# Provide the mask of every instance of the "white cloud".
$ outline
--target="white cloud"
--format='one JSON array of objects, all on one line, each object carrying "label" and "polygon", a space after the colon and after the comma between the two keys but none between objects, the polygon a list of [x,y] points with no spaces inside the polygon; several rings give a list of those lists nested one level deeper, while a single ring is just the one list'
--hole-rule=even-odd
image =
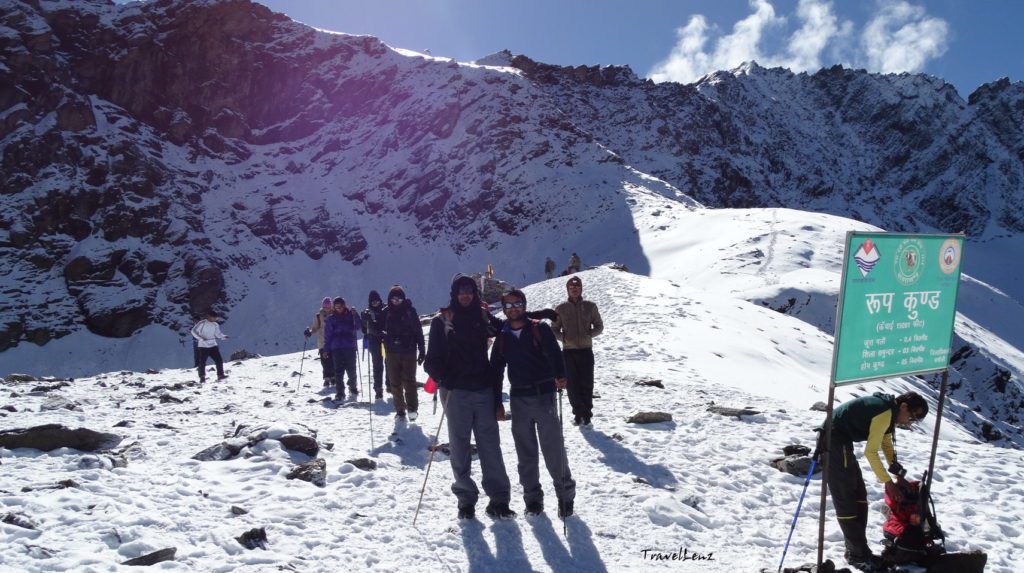
[{"label": "white cloud", "polygon": [[922,70],[928,61],[946,52],[949,27],[945,20],[927,15],[923,7],[912,5],[904,1],[881,2],[879,11],[867,24],[862,35],[861,42],[869,69],[886,73],[899,72],[916,72]]},{"label": "white cloud", "polygon": [[823,54],[828,53],[833,58],[842,53],[845,61],[867,66],[869,70],[883,72],[920,71],[928,61],[945,53],[949,28],[945,20],[927,15],[924,8],[902,0],[879,0],[879,11],[864,28],[859,46],[851,41],[856,29],[852,21],[839,21],[829,0],[800,0],[795,15],[800,26],[773,52],[764,52],[765,38],[775,30],[785,31],[786,17],[778,16],[770,0],[750,0],[751,15],[735,23],[730,34],[720,36],[708,47],[716,28],[710,26],[703,15],[693,15],[687,25],[676,30],[677,40],[669,55],[650,70],[649,77],[655,81],[691,82],[710,72],[731,69],[747,61],[757,61],[763,65],[786,67],[796,72],[816,70],[833,62],[822,62]]}]

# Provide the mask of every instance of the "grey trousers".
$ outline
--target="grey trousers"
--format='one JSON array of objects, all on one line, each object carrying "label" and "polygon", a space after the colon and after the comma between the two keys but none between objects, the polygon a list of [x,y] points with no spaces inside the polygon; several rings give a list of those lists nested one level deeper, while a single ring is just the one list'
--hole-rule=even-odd
[{"label": "grey trousers", "polygon": [[517,453],[519,479],[524,491],[524,500],[526,504],[543,501],[543,492],[539,477],[539,453],[543,453],[545,465],[554,485],[556,496],[559,500],[571,501],[575,499],[576,485],[569,470],[556,408],[556,393],[548,393],[534,396],[511,396],[510,401],[512,416],[512,432]]},{"label": "grey trousers", "polygon": [[471,476],[472,462],[470,448],[471,434],[475,437],[481,469],[483,490],[492,502],[507,504],[510,500],[510,483],[501,453],[498,423],[495,417],[494,394],[489,390],[477,391],[441,388],[441,401],[445,403],[451,455],[450,459],[454,480],[451,489],[457,498],[459,506],[475,505],[479,497],[479,489]]}]

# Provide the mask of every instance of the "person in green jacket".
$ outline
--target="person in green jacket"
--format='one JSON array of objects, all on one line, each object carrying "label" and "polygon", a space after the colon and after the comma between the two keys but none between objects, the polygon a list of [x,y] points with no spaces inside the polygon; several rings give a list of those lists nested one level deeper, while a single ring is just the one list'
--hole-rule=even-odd
[{"label": "person in green jacket", "polygon": [[[866,571],[881,569],[881,559],[872,553],[866,538],[868,507],[866,488],[859,463],[853,449],[853,442],[866,442],[864,453],[874,474],[890,496],[897,500],[902,497],[897,483],[887,470],[899,472],[893,444],[893,433],[897,425],[906,428],[928,415],[928,404],[917,392],[908,392],[896,397],[881,392],[851,400],[838,406],[833,413],[830,455],[827,480],[839,525],[844,535],[846,547],[845,558],[851,566]],[[883,465],[879,455],[880,449],[888,465]],[[896,480],[902,480],[902,476],[897,474]]]}]

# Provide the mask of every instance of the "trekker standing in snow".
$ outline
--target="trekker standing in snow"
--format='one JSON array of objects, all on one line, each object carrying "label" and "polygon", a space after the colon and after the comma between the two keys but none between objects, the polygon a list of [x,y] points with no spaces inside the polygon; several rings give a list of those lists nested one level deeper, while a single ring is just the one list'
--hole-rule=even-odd
[{"label": "trekker standing in snow", "polygon": [[[883,483],[887,494],[898,502],[902,497],[897,481],[902,481],[901,468],[897,463],[893,444],[893,434],[897,425],[906,428],[928,415],[928,404],[917,392],[908,392],[896,397],[878,392],[869,396],[864,396],[845,402],[835,409],[832,422],[830,456],[828,464],[828,484],[839,524],[845,538],[845,558],[851,566],[867,571],[881,570],[883,560],[872,553],[867,541],[868,503],[866,489],[860,466],[853,449],[853,443],[866,441],[864,454],[878,480]],[[878,455],[880,448],[890,469],[898,477],[896,482],[887,472]]]},{"label": "trekker standing in snow", "polygon": [[383,395],[384,361],[382,351],[385,309],[380,296],[376,290],[371,290],[368,299],[368,308],[362,312],[362,328],[364,336],[365,346],[369,351],[371,357],[373,385],[376,399],[381,400]]},{"label": "trekker standing in snow", "polygon": [[555,270],[555,263],[549,255],[546,259],[544,270],[547,279],[551,279]]},{"label": "trekker standing in snow", "polygon": [[358,393],[356,375],[357,363],[357,334],[361,329],[361,321],[355,309],[348,309],[343,297],[336,297],[333,301],[333,313],[325,320],[324,352],[328,354],[334,368],[334,377],[336,393],[335,400],[343,400],[346,394],[344,380],[346,373],[348,377],[348,386],[350,393],[355,397]]},{"label": "trekker standing in snow", "polygon": [[315,315],[312,323],[304,332],[305,337],[308,338],[314,333],[318,334],[317,345],[322,368],[323,384],[325,388],[333,385],[334,370],[329,354],[324,351],[324,329],[327,318],[331,315],[332,301],[330,297],[325,297],[322,301],[321,309]]},{"label": "trekker standing in snow", "polygon": [[538,515],[544,511],[543,492],[539,477],[538,437],[547,470],[553,481],[558,502],[558,515],[563,518],[573,514],[575,484],[568,467],[556,405],[555,392],[566,387],[565,371],[560,349],[551,328],[546,324],[526,318],[526,295],[521,291],[514,289],[503,293],[501,301],[507,320],[491,349],[490,363],[499,388],[507,364],[508,370],[510,405],[512,412],[512,432],[518,459],[518,473],[523,489],[527,515]]},{"label": "trekker standing in snow", "polygon": [[582,299],[582,280],[575,275],[567,281],[568,300],[558,305],[555,310],[559,318],[553,323],[554,334],[563,344],[563,353],[568,381],[568,394],[574,417],[574,425],[590,425],[593,413],[594,357],[591,340],[603,332],[603,323],[596,303]]},{"label": "trekker standing in snow", "polygon": [[415,377],[418,364],[422,364],[426,356],[423,332],[418,314],[401,286],[395,285],[389,290],[387,307],[384,313],[384,336],[389,385],[394,399],[397,420],[405,418],[407,411],[409,420],[415,421],[418,416],[418,390]]},{"label": "trekker standing in snow", "polygon": [[570,258],[568,269],[568,273],[575,273],[580,272],[581,266],[581,260],[577,254],[578,253],[573,252]]},{"label": "trekker standing in snow", "polygon": [[498,421],[506,419],[501,399],[501,385],[490,372],[487,351],[488,340],[501,330],[502,323],[482,307],[478,287],[472,278],[459,274],[453,279],[449,306],[440,310],[440,314],[431,321],[425,369],[441,389],[441,398],[447,417],[451,452],[450,459],[454,480],[451,489],[457,498],[459,519],[472,519],[475,515],[475,507],[480,491],[471,476],[470,438],[474,435],[478,450],[484,491],[490,500],[485,512],[495,518],[514,518],[516,514],[509,507],[511,487],[501,454]]},{"label": "trekker standing in snow", "polygon": [[226,378],[223,368],[223,360],[217,343],[217,339],[227,339],[228,337],[221,332],[219,325],[216,321],[217,315],[213,310],[206,312],[206,319],[199,322],[192,328],[191,333],[198,344],[199,358],[197,366],[200,384],[205,382],[205,365],[208,358],[212,357],[215,363],[218,381]]}]

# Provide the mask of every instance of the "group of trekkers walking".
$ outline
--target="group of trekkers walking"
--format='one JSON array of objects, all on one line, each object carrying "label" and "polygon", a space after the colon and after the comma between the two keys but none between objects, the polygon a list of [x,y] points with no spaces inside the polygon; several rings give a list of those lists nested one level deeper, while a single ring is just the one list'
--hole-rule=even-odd
[{"label": "group of trekkers walking", "polygon": [[[489,501],[484,512],[494,518],[514,518],[517,513],[510,508],[511,488],[500,446],[499,422],[508,419],[502,399],[503,384],[507,371],[513,437],[527,516],[544,512],[544,495],[540,481],[539,464],[541,454],[554,486],[559,518],[573,515],[576,485],[568,465],[562,433],[560,395],[567,388],[576,425],[591,425],[594,367],[592,340],[602,332],[604,326],[595,303],[582,299],[582,280],[574,275],[566,284],[568,299],[555,309],[528,312],[526,295],[516,288],[505,291],[500,299],[505,321],[492,315],[482,300],[479,284],[472,278],[459,273],[451,283],[449,303],[431,320],[426,345],[419,316],[401,286],[392,287],[385,302],[375,290],[370,292],[367,309],[360,315],[340,298],[326,298],[305,334],[317,334],[325,386],[335,385],[337,399],[345,398],[346,388],[351,395],[359,393],[349,365],[355,362],[358,330],[364,333],[364,344],[371,357],[375,399],[383,399],[384,378],[393,398],[397,422],[416,421],[418,408],[416,366],[420,364],[437,385],[447,420],[453,485],[460,519],[473,519],[481,490],[471,476],[471,443],[475,441],[482,477],[481,486]],[[551,319],[552,326],[537,319]]]}]

